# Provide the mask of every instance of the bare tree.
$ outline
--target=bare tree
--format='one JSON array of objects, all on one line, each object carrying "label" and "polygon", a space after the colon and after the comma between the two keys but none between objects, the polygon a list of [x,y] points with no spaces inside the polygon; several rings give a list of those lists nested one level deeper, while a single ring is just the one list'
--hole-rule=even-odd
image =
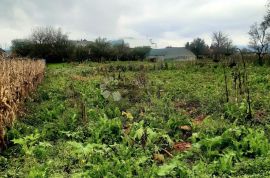
[{"label": "bare tree", "polygon": [[31,39],[34,43],[39,44],[44,44],[51,45],[61,41],[68,41],[68,36],[62,32],[61,28],[56,29],[50,26],[46,27],[38,27],[33,30],[30,40]]},{"label": "bare tree", "polygon": [[215,59],[220,60],[221,56],[227,54],[231,54],[233,51],[234,47],[231,39],[229,39],[228,35],[224,34],[224,33],[220,31],[218,32],[214,32],[212,36],[212,44],[211,49],[212,47],[215,57]]},{"label": "bare tree", "polygon": [[49,62],[62,62],[62,61],[71,57],[73,52],[73,48],[72,45],[68,39],[68,35],[63,33],[60,27],[56,29],[55,28],[48,26],[50,27],[38,27],[34,29],[31,35],[30,40],[33,45],[32,54],[35,57],[40,57],[44,58]]},{"label": "bare tree", "polygon": [[268,45],[270,41],[270,36],[268,32],[267,33],[268,26],[266,22],[263,22],[259,25],[256,23],[251,26],[250,29],[249,33],[250,37],[249,47],[256,51],[256,53],[258,56],[259,63],[261,66],[263,62],[263,58],[265,54],[267,54],[268,49]]}]

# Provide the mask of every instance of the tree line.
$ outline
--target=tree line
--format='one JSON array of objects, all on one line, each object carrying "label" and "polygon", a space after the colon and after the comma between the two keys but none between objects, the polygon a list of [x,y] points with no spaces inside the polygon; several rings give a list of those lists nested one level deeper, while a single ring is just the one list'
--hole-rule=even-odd
[{"label": "tree line", "polygon": [[81,61],[89,60],[97,62],[108,61],[115,61],[119,60],[123,61],[130,60],[143,60],[146,54],[150,51],[150,47],[146,46],[131,48],[123,40],[119,43],[113,44],[105,38],[97,38],[94,42],[89,42],[85,45],[79,44],[81,43],[77,41],[73,41],[69,40],[68,35],[62,32],[60,28],[56,29],[52,27],[39,27],[34,29],[32,33],[28,39],[17,39],[12,41],[12,45],[11,47],[12,53],[23,57],[40,58],[46,59],[46,61],[50,63],[54,62],[77,61],[83,62]]}]

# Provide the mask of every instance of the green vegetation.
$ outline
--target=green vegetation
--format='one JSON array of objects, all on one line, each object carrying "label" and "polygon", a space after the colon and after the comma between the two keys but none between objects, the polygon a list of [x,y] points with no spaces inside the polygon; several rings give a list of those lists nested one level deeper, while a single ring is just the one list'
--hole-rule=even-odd
[{"label": "green vegetation", "polygon": [[12,44],[11,48],[13,55],[24,57],[36,58],[40,58],[45,59],[47,63],[58,63],[70,61],[76,62],[89,61],[95,62],[108,61],[127,61],[132,60],[134,61],[143,60],[151,48],[147,46],[136,47],[132,48],[128,44],[121,40],[114,44],[112,41],[109,41],[105,38],[98,38],[94,41],[80,40],[82,41],[74,41],[70,40],[67,34],[63,33],[60,28],[56,29],[52,27],[48,26],[49,27],[36,27],[28,39],[18,39],[12,40]]},{"label": "green vegetation", "polygon": [[269,146],[270,126],[269,122],[270,104],[270,76],[268,67],[247,65],[252,113],[252,118],[248,117],[248,107],[245,94],[237,93],[234,86],[236,67],[226,69],[228,84],[229,102],[226,102],[226,95],[224,79],[224,69],[221,64],[211,63],[156,63],[134,62],[115,62],[106,64],[90,63],[53,64],[48,66],[45,80],[32,97],[26,103],[24,112],[7,135],[10,141],[9,148],[0,157],[0,177],[209,177],[213,176],[222,177],[265,177],[270,176],[270,152]]}]

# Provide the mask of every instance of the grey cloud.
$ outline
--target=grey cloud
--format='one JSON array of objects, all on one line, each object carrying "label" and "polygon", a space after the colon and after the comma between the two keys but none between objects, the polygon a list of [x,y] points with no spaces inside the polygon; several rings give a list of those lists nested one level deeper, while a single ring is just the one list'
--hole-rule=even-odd
[{"label": "grey cloud", "polygon": [[[250,25],[256,21],[261,20],[265,12],[265,8],[266,0],[249,1],[243,0],[147,0],[0,0],[0,43],[7,43],[15,37],[22,35],[28,31],[30,33],[32,28],[36,26],[44,26],[49,25],[58,27],[62,27],[63,31],[68,32],[71,38],[85,38],[92,39],[96,37],[101,36],[112,38],[118,38],[127,36],[139,39],[151,37],[157,40],[170,43],[170,40],[191,39],[200,36],[211,35],[212,31],[222,30],[231,35],[236,43],[246,43],[248,39],[244,40]],[[243,34],[240,39],[239,34]],[[6,32],[12,31],[11,34]]]}]

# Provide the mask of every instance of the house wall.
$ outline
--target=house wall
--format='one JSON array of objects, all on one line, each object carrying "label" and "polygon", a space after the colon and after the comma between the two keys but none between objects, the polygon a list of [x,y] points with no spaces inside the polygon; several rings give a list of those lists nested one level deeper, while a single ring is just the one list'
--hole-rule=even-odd
[{"label": "house wall", "polygon": [[164,61],[164,56],[148,56],[147,59],[154,62],[163,61]]},{"label": "house wall", "polygon": [[196,57],[194,56],[180,56],[173,58],[168,58],[164,60],[167,60],[182,61],[189,61],[196,60]]}]

